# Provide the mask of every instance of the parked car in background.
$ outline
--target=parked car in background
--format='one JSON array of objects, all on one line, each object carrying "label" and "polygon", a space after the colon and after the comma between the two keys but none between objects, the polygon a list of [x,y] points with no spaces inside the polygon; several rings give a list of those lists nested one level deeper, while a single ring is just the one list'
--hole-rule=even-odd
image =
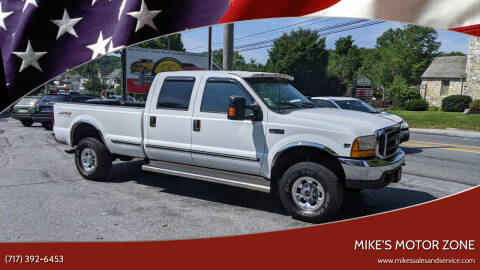
[{"label": "parked car in background", "polygon": [[35,103],[39,100],[39,97],[24,97],[14,105],[12,106],[11,117],[18,120],[25,126],[31,126],[33,123],[32,115],[34,111],[35,107]]},{"label": "parked car in background", "polygon": [[32,118],[33,122],[40,122],[45,129],[50,130],[53,128],[52,115],[53,111],[53,107],[56,102],[63,102],[80,103],[85,102],[88,100],[96,98],[96,97],[90,95],[86,95],[72,92],[68,94],[47,94],[40,98],[36,104],[35,102],[35,109],[33,113]]},{"label": "parked car in background", "polygon": [[[122,96],[120,95],[112,95],[107,98],[107,99],[120,101],[122,100]],[[127,101],[130,102],[136,102],[136,99],[135,98],[131,96],[127,96]]]},{"label": "parked car in background", "polygon": [[385,112],[380,111],[369,104],[361,100],[355,98],[347,97],[312,97],[311,101],[314,105],[318,107],[329,108],[334,108],[339,109],[352,110],[374,114],[378,114],[378,115],[391,120],[399,122],[401,125],[401,142],[405,142],[408,141],[410,136],[408,123],[403,120],[400,116],[395,115]]}]

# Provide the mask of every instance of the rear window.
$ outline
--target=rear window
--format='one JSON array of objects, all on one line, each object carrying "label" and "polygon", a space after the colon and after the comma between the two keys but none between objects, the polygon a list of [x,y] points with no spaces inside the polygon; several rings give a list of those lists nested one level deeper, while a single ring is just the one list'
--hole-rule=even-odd
[{"label": "rear window", "polygon": [[30,105],[34,104],[37,100],[38,99],[30,98],[25,98],[21,99],[17,104],[20,105]]},{"label": "rear window", "polygon": [[163,83],[158,99],[157,104],[157,108],[175,109],[184,110],[188,110],[192,91],[195,81],[194,77],[172,77],[166,79]]},{"label": "rear window", "polygon": [[67,97],[66,95],[45,95],[39,100],[42,102],[58,102],[65,101]]}]

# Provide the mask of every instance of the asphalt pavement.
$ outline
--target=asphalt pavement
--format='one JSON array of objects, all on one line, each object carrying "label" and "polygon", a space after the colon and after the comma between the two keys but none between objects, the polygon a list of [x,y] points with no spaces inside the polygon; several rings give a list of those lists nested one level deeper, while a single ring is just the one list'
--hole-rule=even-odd
[{"label": "asphalt pavement", "polygon": [[[140,168],[143,161],[116,162],[113,167],[109,182],[98,182],[85,180],[78,175],[73,160],[73,156],[64,152],[68,147],[55,141],[50,131],[46,131],[38,124],[28,128],[22,126],[20,122],[8,118],[0,120],[0,242],[75,241],[120,241],[159,240],[197,238],[255,233],[303,227],[313,225],[292,219],[283,208],[279,200],[267,194],[248,190],[176,177],[144,172]],[[463,191],[480,184],[480,139],[418,134],[412,134],[411,141],[401,146],[407,154],[402,182],[377,190],[367,190],[357,193],[348,193],[336,220],[352,218],[396,209],[426,202]]]}]

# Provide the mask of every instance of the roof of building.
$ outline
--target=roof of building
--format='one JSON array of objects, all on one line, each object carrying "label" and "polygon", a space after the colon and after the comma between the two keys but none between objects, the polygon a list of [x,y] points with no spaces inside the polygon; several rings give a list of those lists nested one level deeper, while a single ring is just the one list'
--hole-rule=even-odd
[{"label": "roof of building", "polygon": [[443,57],[436,57],[429,66],[426,70],[421,77],[424,78],[466,78],[466,74],[467,56],[445,56]]},{"label": "roof of building", "polygon": [[104,77],[108,78],[112,78],[114,79],[116,78],[120,78],[121,76],[121,69],[115,69],[107,75]]}]

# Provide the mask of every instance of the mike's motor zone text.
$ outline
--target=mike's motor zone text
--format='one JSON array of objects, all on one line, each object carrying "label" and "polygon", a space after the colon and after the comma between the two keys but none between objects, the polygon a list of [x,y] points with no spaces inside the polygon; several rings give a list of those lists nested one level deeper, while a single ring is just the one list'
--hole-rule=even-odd
[{"label": "mike's motor zone text", "polygon": [[471,250],[471,251],[475,250],[475,240],[355,240],[354,249],[357,250]]}]

